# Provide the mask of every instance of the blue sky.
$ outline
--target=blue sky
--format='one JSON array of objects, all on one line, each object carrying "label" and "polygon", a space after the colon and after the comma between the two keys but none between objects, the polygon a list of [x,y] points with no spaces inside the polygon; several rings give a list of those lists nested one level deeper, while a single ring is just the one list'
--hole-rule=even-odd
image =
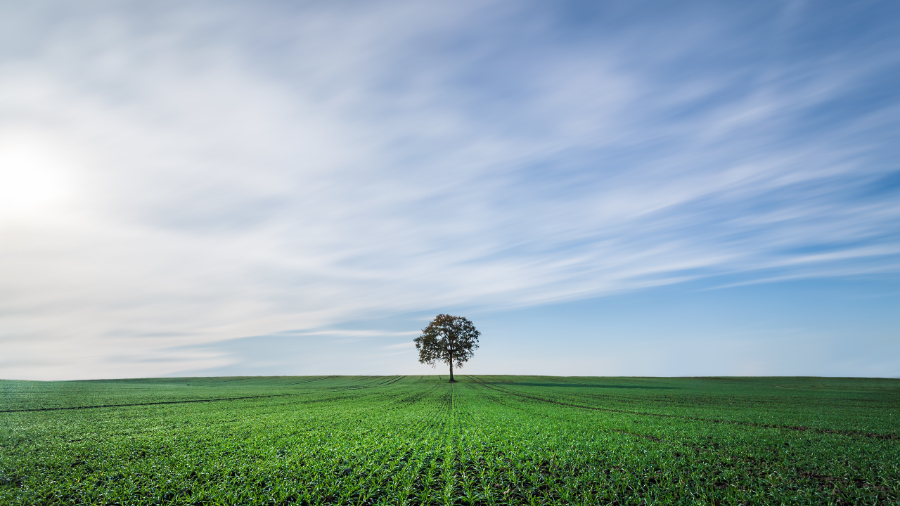
[{"label": "blue sky", "polygon": [[418,364],[410,341],[437,312],[464,314],[483,331],[482,348],[464,371],[485,374],[683,375],[734,374],[900,376],[900,142],[900,7],[891,2],[755,2],[751,4],[615,2],[262,2],[34,2],[0,5],[0,377],[35,379],[234,374],[411,374],[440,372]]}]

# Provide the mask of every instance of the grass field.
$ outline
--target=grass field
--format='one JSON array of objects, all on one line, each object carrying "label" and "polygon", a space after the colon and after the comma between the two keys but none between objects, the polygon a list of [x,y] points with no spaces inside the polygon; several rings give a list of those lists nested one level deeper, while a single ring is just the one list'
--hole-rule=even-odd
[{"label": "grass field", "polygon": [[462,376],[459,383],[448,385],[446,376],[417,377],[344,377],[202,378],[63,382],[0,381],[0,504],[782,504],[900,504],[900,380],[796,378],[590,378]]}]

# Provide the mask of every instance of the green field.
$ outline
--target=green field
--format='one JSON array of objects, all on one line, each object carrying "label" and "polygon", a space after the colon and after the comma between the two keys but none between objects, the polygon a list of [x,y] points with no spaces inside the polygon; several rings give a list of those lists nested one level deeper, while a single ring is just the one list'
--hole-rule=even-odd
[{"label": "green field", "polygon": [[575,378],[503,376],[462,376],[459,383],[449,384],[446,376],[416,377],[239,377],[57,382],[0,381],[0,504],[851,504],[900,504],[900,380],[797,378]]}]

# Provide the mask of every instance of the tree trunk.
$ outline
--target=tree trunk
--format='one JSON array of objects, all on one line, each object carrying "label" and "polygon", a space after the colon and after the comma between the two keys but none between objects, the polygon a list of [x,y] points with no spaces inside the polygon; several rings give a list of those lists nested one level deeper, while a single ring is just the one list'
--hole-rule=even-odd
[{"label": "tree trunk", "polygon": [[450,371],[450,381],[448,382],[452,383],[456,381],[455,380],[453,374],[453,350],[452,346],[449,346],[448,349],[450,360],[449,359]]}]

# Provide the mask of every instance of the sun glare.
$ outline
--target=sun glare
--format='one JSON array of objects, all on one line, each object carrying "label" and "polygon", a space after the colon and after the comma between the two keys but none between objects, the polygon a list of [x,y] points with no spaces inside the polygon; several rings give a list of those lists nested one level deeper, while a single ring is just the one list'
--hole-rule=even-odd
[{"label": "sun glare", "polygon": [[69,189],[67,174],[70,170],[70,166],[62,152],[51,143],[31,137],[21,136],[0,140],[0,215],[4,218],[17,218],[42,213],[65,197]]}]

